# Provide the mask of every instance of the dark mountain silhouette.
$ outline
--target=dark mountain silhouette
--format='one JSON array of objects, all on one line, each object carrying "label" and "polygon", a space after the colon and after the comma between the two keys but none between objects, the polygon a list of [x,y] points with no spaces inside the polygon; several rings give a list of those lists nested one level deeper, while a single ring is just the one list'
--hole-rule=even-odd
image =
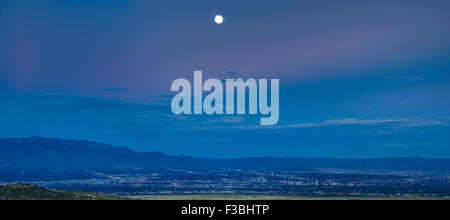
[{"label": "dark mountain silhouette", "polygon": [[301,170],[310,169],[336,169],[359,170],[417,171],[450,172],[450,159],[395,158],[367,159],[319,159],[295,157],[291,158],[274,158],[270,157],[260,158],[216,159],[206,159],[182,156],[171,156],[160,153],[138,153],[128,148],[112,146],[95,142],[83,141],[64,140],[36,137],[30,138],[0,139],[0,170],[55,170],[112,169],[132,168],[151,169],[195,169],[199,170],[218,169],[253,169],[262,170],[297,169]]}]

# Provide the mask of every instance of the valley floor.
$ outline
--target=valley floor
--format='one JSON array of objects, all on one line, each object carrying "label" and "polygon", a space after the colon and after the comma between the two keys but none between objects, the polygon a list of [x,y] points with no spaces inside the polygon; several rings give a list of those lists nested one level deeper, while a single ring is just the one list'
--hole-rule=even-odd
[{"label": "valley floor", "polygon": [[150,195],[148,196],[139,196],[127,197],[132,199],[147,200],[237,200],[235,201],[244,200],[450,200],[450,198],[421,197],[314,197],[292,196],[269,196],[247,195]]}]

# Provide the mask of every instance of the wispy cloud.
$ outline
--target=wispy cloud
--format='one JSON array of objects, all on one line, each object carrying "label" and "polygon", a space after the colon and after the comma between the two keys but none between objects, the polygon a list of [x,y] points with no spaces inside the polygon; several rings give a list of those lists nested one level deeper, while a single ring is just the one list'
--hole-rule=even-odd
[{"label": "wispy cloud", "polygon": [[303,123],[291,124],[275,126],[239,126],[234,128],[241,129],[284,129],[307,128],[327,127],[336,126],[380,126],[394,128],[419,127],[424,126],[442,126],[450,124],[450,120],[446,118],[432,119],[409,118],[397,119],[391,119],[393,118],[385,119],[377,119],[361,120],[353,118],[349,118],[345,119],[339,119],[327,120],[322,122],[314,123]]},{"label": "wispy cloud", "polygon": [[235,77],[239,74],[235,71],[228,71],[227,74],[228,77]]},{"label": "wispy cloud", "polygon": [[127,102],[115,99],[111,99],[95,97],[80,97],[57,93],[43,93],[41,94],[29,95],[12,94],[0,97],[0,105],[2,109],[10,109],[14,110],[21,109],[28,111],[59,111],[57,112],[66,111],[91,110],[127,110],[142,111],[146,112],[150,111],[157,112],[162,112],[169,111],[170,107],[166,104],[138,102]]},{"label": "wispy cloud", "polygon": [[243,122],[245,118],[244,117],[232,116],[227,116],[229,117],[225,117],[215,118],[204,122],[204,124],[238,124]]},{"label": "wispy cloud", "polygon": [[159,95],[154,95],[154,97],[163,98],[172,98],[176,96],[173,94],[157,94]]},{"label": "wispy cloud", "polygon": [[382,79],[391,80],[399,80],[416,81],[423,81],[424,79],[424,77],[422,76],[383,76]]},{"label": "wispy cloud", "polygon": [[103,88],[101,89],[100,90],[100,91],[107,92],[126,92],[130,90],[127,88]]}]

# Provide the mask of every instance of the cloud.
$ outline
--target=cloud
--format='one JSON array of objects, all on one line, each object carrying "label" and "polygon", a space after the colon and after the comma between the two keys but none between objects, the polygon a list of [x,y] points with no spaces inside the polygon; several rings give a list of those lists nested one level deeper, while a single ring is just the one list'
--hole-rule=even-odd
[{"label": "cloud", "polygon": [[224,117],[216,118],[212,119],[205,122],[203,123],[206,124],[238,124],[243,122],[245,118],[244,117],[234,116],[226,116],[228,117]]},{"label": "cloud", "polygon": [[387,142],[386,147],[391,148],[396,148],[405,147],[406,145],[407,144],[399,143],[388,143]]},{"label": "cloud", "polygon": [[104,89],[100,89],[100,91],[107,92],[126,92],[130,90],[127,88],[102,88]]},{"label": "cloud", "polygon": [[80,97],[57,93],[45,93],[41,94],[27,95],[12,94],[0,96],[0,108],[15,110],[20,109],[28,111],[47,111],[51,112],[68,111],[91,110],[130,110],[146,112],[166,112],[170,110],[169,106],[166,104],[153,103],[135,102],[128,102],[112,99],[93,97]]},{"label": "cloud", "polygon": [[421,119],[417,118],[395,119],[378,119],[364,120],[360,120],[353,118],[348,118],[350,119],[328,120],[321,123],[311,124],[300,124],[288,125],[288,127],[311,127],[334,126],[356,125],[371,126],[380,126],[382,125],[396,127],[413,127],[420,126],[443,125],[447,125],[449,121],[441,119]]},{"label": "cloud", "polygon": [[239,74],[235,71],[228,71],[227,74],[228,77],[235,77]]},{"label": "cloud", "polygon": [[154,97],[163,98],[173,98],[176,96],[173,94],[157,94],[159,95],[154,95]]},{"label": "cloud", "polygon": [[366,125],[381,124],[390,123],[398,121],[399,120],[391,119],[381,119],[363,120],[359,120],[354,118],[350,118],[348,119],[332,120],[328,120],[323,123],[325,125]]},{"label": "cloud", "polygon": [[424,77],[422,76],[386,76],[382,77],[382,79],[393,80],[399,80],[416,81],[423,81],[424,79]]},{"label": "cloud", "polygon": [[361,120],[353,118],[349,118],[345,119],[339,119],[327,120],[322,122],[316,123],[301,123],[284,125],[274,126],[239,126],[234,128],[246,130],[257,129],[284,129],[307,128],[329,127],[334,126],[381,126],[391,128],[403,128],[412,127],[435,126],[442,126],[449,125],[450,121],[448,118],[430,119],[411,118],[399,119],[394,119],[390,118],[386,119],[379,119]]}]

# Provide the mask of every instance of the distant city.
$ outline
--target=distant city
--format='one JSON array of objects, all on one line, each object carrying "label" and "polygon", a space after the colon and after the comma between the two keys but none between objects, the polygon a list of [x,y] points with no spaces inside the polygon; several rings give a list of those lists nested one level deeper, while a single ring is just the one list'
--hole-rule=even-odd
[{"label": "distant city", "polygon": [[427,173],[351,171],[337,170],[297,171],[272,171],[230,170],[206,171],[180,170],[164,170],[156,171],[135,169],[118,171],[113,170],[74,172],[53,172],[49,173],[35,172],[25,172],[18,174],[14,172],[0,172],[0,182],[3,184],[17,182],[25,182],[42,186],[46,188],[110,194],[125,196],[150,195],[268,195],[323,197],[426,197],[450,198],[450,175],[446,174]]},{"label": "distant city", "polygon": [[359,159],[281,158],[266,157],[262,158],[213,159],[172,156],[160,153],[139,153],[128,148],[117,147],[95,142],[67,140],[37,137],[29,138],[0,139],[0,184],[21,183],[32,184],[51,189],[110,194],[123,196],[180,195],[251,195],[274,196],[327,197],[409,197],[450,198],[450,160],[446,159],[401,158]]}]

